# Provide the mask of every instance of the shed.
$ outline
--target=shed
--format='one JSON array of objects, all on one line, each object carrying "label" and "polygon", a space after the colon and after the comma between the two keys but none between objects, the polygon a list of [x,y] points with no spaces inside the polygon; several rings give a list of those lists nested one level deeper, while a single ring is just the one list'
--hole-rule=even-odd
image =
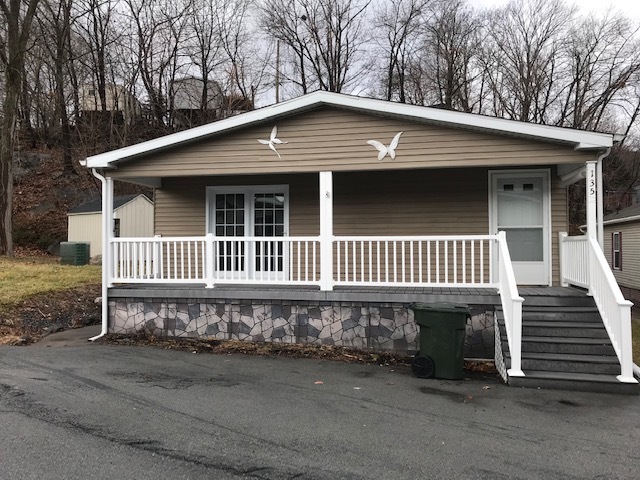
[{"label": "shed", "polygon": [[[153,236],[154,224],[154,204],[145,194],[133,194],[114,197],[113,207],[114,215],[114,227],[113,234],[117,237],[142,237]],[[102,205],[101,197],[71,209],[68,213],[68,241],[90,242],[90,257],[102,254],[102,235],[101,231]]]}]

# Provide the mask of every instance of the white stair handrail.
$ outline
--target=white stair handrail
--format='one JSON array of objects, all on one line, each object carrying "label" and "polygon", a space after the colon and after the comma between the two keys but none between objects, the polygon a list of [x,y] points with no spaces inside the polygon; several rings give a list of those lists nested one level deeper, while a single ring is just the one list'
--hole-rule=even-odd
[{"label": "white stair handrail", "polygon": [[498,258],[498,288],[501,300],[511,359],[511,364],[510,368],[507,372],[509,376],[516,377],[520,377],[525,376],[521,366],[522,324],[522,304],[525,300],[519,295],[506,238],[506,232],[499,232],[497,241],[499,253]]}]

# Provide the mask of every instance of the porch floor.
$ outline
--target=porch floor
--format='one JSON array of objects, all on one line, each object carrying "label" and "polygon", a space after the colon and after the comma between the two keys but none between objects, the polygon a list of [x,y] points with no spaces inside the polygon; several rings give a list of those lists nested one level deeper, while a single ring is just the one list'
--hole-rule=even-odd
[{"label": "porch floor", "polygon": [[[500,305],[500,296],[495,288],[416,287],[362,287],[346,286],[334,287],[334,291],[322,291],[317,287],[271,286],[252,286],[220,285],[210,289],[201,286],[173,284],[159,285],[136,284],[138,285],[116,286],[109,289],[109,298],[147,298],[232,299],[241,300],[245,299],[338,302],[401,303],[421,302],[426,303],[445,302],[463,304]],[[587,297],[586,291],[570,287],[520,287],[519,292],[522,297]]]}]

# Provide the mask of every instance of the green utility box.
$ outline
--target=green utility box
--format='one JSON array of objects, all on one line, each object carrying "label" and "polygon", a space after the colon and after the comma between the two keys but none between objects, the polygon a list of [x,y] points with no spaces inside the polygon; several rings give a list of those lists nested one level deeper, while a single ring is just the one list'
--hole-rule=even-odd
[{"label": "green utility box", "polygon": [[90,245],[86,242],[61,242],[60,246],[61,264],[79,266],[88,264],[90,256]]},{"label": "green utility box", "polygon": [[419,355],[415,357],[412,366],[413,373],[420,378],[461,379],[463,375],[464,359],[463,355],[467,318],[471,315],[467,307],[444,303],[435,304],[413,303],[410,308],[414,311],[415,320],[420,329],[420,348]]}]

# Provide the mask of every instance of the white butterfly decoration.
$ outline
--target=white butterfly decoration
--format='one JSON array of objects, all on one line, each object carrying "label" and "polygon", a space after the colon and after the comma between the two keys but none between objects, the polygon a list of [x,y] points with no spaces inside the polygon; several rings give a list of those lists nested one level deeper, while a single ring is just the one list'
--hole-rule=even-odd
[{"label": "white butterfly decoration", "polygon": [[268,145],[270,149],[274,151],[278,156],[281,160],[281,157],[277,150],[275,145],[284,144],[289,143],[281,140],[277,138],[277,126],[274,126],[271,132],[270,139],[268,140],[258,139],[257,141],[264,145]]},{"label": "white butterfly decoration", "polygon": [[403,132],[399,132],[399,133],[395,135],[388,147],[378,141],[374,140],[370,140],[365,143],[371,145],[378,150],[378,160],[383,160],[387,154],[392,158],[390,159],[395,159],[396,155],[395,151],[399,143],[399,139]]}]

